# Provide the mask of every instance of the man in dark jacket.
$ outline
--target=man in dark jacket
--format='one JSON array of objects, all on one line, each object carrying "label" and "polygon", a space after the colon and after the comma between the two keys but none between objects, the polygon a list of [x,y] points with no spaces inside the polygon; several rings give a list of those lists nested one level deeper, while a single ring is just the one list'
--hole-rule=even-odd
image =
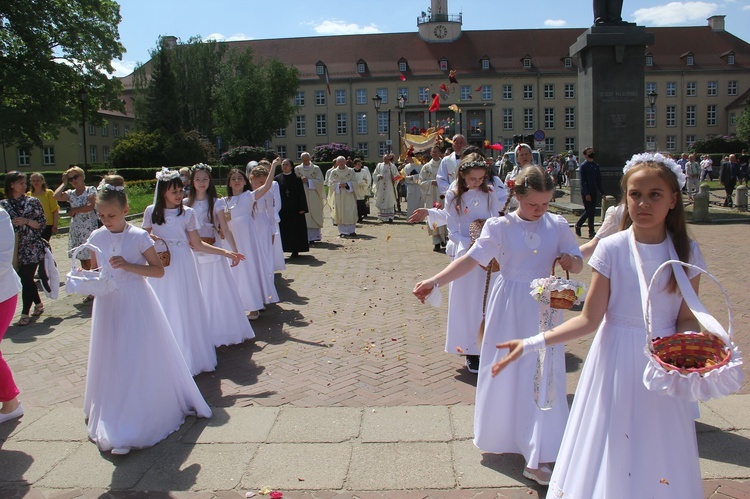
[{"label": "man in dark jacket", "polygon": [[589,234],[589,238],[593,238],[595,234],[594,228],[595,212],[598,197],[603,193],[601,174],[598,165],[594,160],[594,151],[592,147],[587,147],[582,154],[586,160],[579,166],[581,195],[583,201],[585,212],[575,225],[575,231],[577,236],[581,237],[581,227],[588,219]]},{"label": "man in dark jacket", "polygon": [[724,186],[726,195],[724,205],[726,207],[733,207],[732,195],[736,185],[737,180],[740,176],[740,165],[735,154],[730,154],[728,162],[722,162],[720,168],[719,177],[720,183]]}]

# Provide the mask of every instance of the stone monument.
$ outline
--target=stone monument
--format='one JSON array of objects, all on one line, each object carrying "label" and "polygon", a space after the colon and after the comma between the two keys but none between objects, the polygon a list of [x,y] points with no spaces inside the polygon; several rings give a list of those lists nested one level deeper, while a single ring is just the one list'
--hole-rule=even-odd
[{"label": "stone monument", "polygon": [[585,31],[570,48],[570,56],[578,55],[579,150],[592,145],[596,151],[596,159],[602,175],[604,194],[613,196],[619,200],[621,196],[619,184],[624,164],[633,154],[644,150],[645,114],[646,101],[644,75],[646,46],[654,43],[654,35],[646,32],[644,27],[620,21],[619,23],[596,25]]}]

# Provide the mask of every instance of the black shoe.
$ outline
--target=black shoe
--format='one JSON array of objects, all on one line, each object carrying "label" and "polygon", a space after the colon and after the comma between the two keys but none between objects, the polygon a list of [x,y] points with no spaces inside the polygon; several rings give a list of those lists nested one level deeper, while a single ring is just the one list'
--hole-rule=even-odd
[{"label": "black shoe", "polygon": [[434,247],[433,251],[438,252],[442,252],[442,248],[440,244],[435,244]]},{"label": "black shoe", "polygon": [[578,237],[580,237],[582,236],[581,231],[581,227],[577,225],[575,225],[575,232]]},{"label": "black shoe", "polygon": [[478,374],[480,361],[480,356],[476,355],[466,355],[466,367],[469,372],[473,374]]},{"label": "black shoe", "polygon": [[295,251],[291,253],[290,258],[292,259],[297,258],[299,257],[299,253],[296,251]]},{"label": "black shoe", "polygon": [[358,234],[355,232],[351,232],[353,233],[348,234],[348,237],[358,237]]},{"label": "black shoe", "polygon": [[596,233],[594,232],[589,232],[588,236],[590,240],[594,238]]}]

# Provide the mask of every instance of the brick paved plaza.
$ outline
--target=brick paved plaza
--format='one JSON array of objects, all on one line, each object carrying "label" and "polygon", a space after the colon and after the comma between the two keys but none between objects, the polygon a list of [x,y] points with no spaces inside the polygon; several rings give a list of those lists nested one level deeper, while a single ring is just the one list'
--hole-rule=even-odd
[{"label": "brick paved plaza", "polygon": [[[26,413],[22,419],[0,425],[0,496],[64,497],[97,496],[107,490],[146,491],[173,491],[174,496],[241,497],[266,485],[288,497],[544,497],[545,490],[520,477],[524,461],[518,456],[485,455],[471,444],[475,378],[463,368],[462,358],[443,353],[446,306],[436,309],[420,304],[410,292],[417,279],[430,276],[447,263],[445,255],[434,253],[424,226],[410,226],[402,220],[385,225],[370,221],[357,229],[358,239],[339,239],[330,223],[324,230],[324,241],[276,275],[276,282],[282,302],[267,309],[253,325],[257,340],[218,350],[219,369],[195,378],[215,414],[211,421],[189,419],[179,431],[157,446],[121,457],[100,454],[87,439],[82,409],[90,328],[90,306],[62,291],[58,301],[45,301],[47,311],[31,327],[10,327],[1,345],[3,354],[14,372]],[[750,497],[750,390],[746,382],[741,394],[701,405],[702,418],[697,425],[706,497]],[[690,230],[701,245],[710,271],[724,284],[732,298],[737,342],[746,355],[750,352],[750,307],[745,276],[750,234],[747,224],[690,226]],[[572,395],[591,338],[567,345],[568,393]],[[709,310],[725,324],[725,308],[717,290],[704,279],[701,296]],[[64,235],[53,242],[63,276],[71,264],[64,257],[67,241]],[[590,272],[585,268],[582,279],[589,282]]]}]

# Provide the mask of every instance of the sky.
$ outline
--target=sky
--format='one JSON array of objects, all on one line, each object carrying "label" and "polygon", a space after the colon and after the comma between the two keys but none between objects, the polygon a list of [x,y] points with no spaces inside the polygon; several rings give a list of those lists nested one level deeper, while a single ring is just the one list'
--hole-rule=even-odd
[{"label": "sky", "polygon": [[[122,21],[119,27],[121,41],[127,50],[122,59],[113,61],[116,76],[124,76],[131,73],[137,63],[147,62],[150,52],[156,45],[159,36],[172,35],[184,43],[192,36],[225,41],[355,34],[417,32],[416,18],[431,5],[429,0],[330,1],[290,0],[120,0]],[[544,0],[509,2],[505,0],[447,0],[449,14],[463,13],[463,30],[514,29],[534,29],[556,27],[585,28],[593,24],[592,2],[588,0]],[[643,26],[704,26],[711,15],[726,15],[726,31],[750,43],[750,0],[675,1],[653,0],[624,0],[623,19]]]}]

